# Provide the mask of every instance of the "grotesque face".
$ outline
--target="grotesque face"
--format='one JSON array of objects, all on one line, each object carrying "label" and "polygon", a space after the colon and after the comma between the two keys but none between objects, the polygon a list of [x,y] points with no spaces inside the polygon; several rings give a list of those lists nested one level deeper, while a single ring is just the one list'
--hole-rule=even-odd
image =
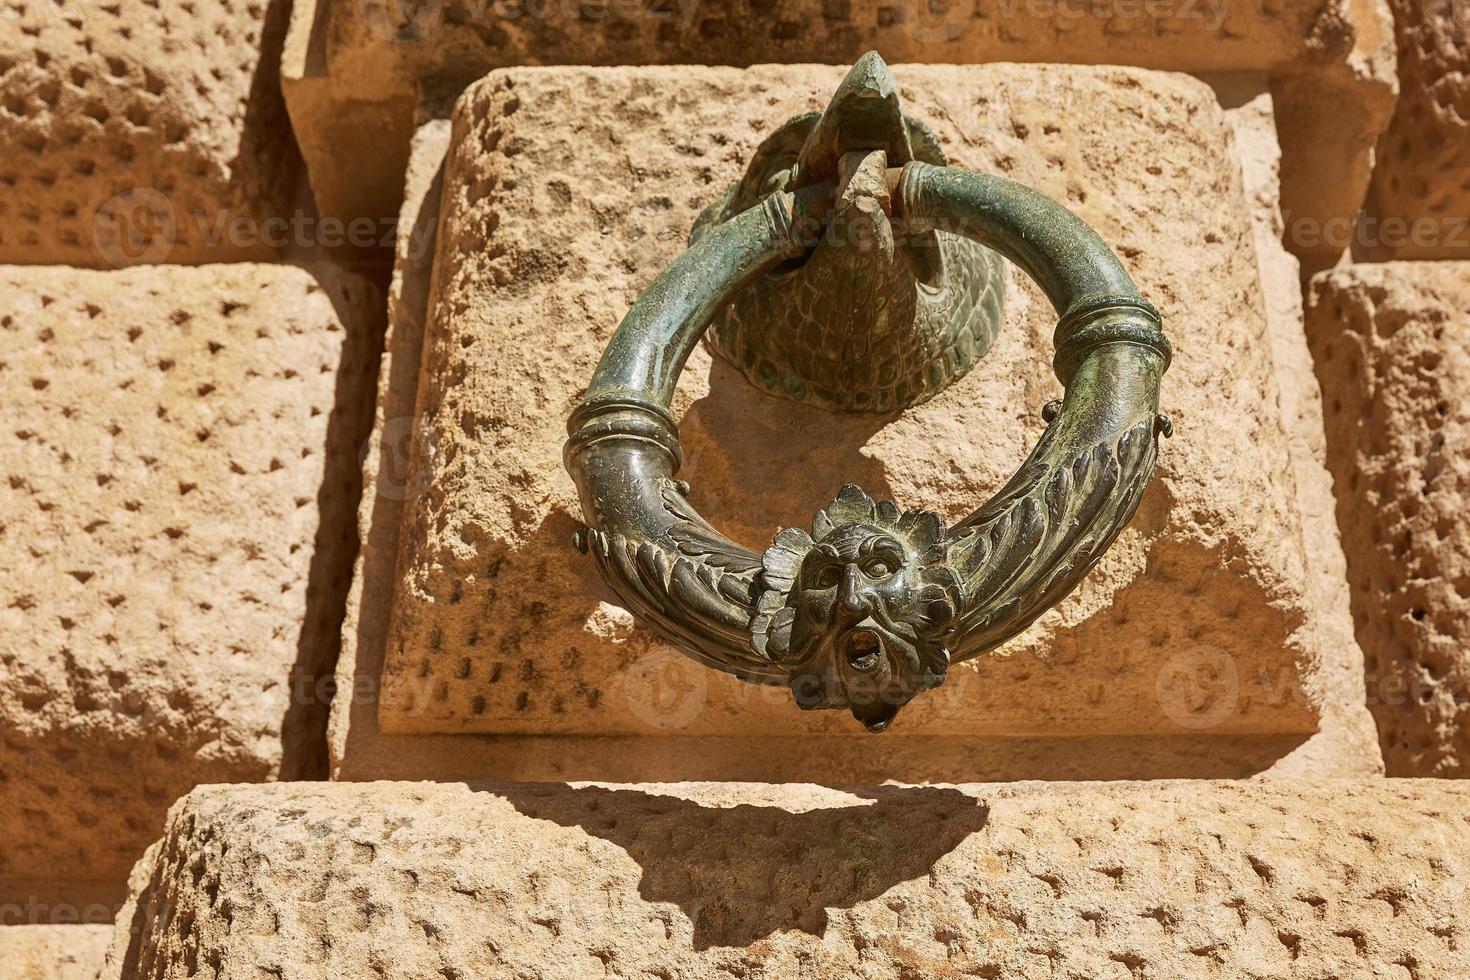
[{"label": "grotesque face", "polygon": [[[758,637],[755,647],[789,667],[788,683],[800,707],[846,707],[871,731],[884,731],[903,704],[944,680],[949,658],[939,638],[954,614],[954,575],[941,564],[943,528],[935,515],[917,511],[901,515],[892,504],[877,505],[851,486],[815,522],[816,539],[796,530],[783,531],[766,556],[764,583],[775,588],[762,595],[752,630]],[[836,524],[832,517],[860,517]]]}]

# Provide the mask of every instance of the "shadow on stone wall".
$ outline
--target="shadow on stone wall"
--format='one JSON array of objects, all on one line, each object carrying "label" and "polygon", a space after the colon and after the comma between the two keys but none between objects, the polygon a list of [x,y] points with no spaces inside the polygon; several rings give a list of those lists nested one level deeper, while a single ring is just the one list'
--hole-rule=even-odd
[{"label": "shadow on stone wall", "polygon": [[[985,827],[990,811],[980,800],[948,787],[875,787],[851,791],[865,803],[792,812],[785,806],[736,805],[716,808],[674,796],[594,786],[499,784],[494,790],[527,816],[577,828],[621,846],[643,869],[638,892],[646,901],[676,903],[693,925],[696,950],[719,946],[745,947],[778,931],[798,930],[820,937],[827,931],[829,909],[845,909],[878,897],[896,884],[929,875],[931,868],[965,839]],[[814,789],[814,806],[822,803]]]}]

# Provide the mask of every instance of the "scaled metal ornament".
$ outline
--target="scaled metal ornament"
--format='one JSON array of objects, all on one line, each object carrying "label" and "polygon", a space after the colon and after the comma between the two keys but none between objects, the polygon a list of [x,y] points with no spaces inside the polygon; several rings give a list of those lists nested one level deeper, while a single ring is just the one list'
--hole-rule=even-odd
[{"label": "scaled metal ornament", "polygon": [[[700,662],[750,681],[786,685],[801,708],[847,708],[870,732],[884,731],[907,701],[942,682],[950,664],[981,655],[1017,634],[1077,586],[1134,514],[1170,424],[1157,410],[1159,381],[1172,356],[1157,314],[1099,236],[1064,207],[1014,182],[934,164],[938,141],[901,113],[886,65],[872,52],[857,62],[822,119],[801,117],[766,141],[742,183],[702,216],[690,247],[638,299],[610,341],[582,403],[571,414],[565,456],[588,522],[575,544],[590,555],[619,600],[657,633]],[[686,359],[704,334],[760,388],[838,411],[891,410],[926,399],[959,376],[988,348],[1000,316],[1000,267],[992,248],[1035,278],[1059,313],[1053,366],[1066,394],[1043,411],[1047,429],[1019,471],[993,499],[952,528],[927,510],[904,511],[849,484],[815,516],[811,530],[784,529],[762,555],[725,538],[695,512],[676,473],[682,458],[670,401]],[[873,287],[854,295],[853,274]]]},{"label": "scaled metal ornament", "polygon": [[770,393],[837,411],[886,413],[926,401],[970,370],[989,348],[1001,322],[1004,280],[1001,258],[983,245],[947,230],[893,228],[883,173],[915,160],[942,166],[947,162],[937,137],[926,125],[903,114],[894,80],[880,57],[872,52],[858,61],[839,87],[825,112],[800,115],[779,128],[759,146],[742,180],[701,214],[690,237],[693,244],[715,226],[775,193],[828,184],[837,188],[832,212],[813,233],[811,249],[754,280],[711,319],[707,341],[742,371],[753,385]]}]

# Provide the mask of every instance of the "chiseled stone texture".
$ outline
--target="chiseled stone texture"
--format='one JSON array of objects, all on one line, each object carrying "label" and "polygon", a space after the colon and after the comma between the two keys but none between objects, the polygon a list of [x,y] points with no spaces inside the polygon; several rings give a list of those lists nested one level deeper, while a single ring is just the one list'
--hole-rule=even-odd
[{"label": "chiseled stone texture", "polygon": [[[1398,258],[1435,258],[1470,259],[1470,4],[1464,0],[1392,0],[1397,39],[1400,92],[1397,108],[1379,144],[1372,184],[1378,222],[1373,241],[1368,243]],[[1408,234],[1381,225],[1392,217],[1410,225]]]},{"label": "chiseled stone texture", "polygon": [[1372,177],[1375,147],[1393,112],[1398,92],[1392,15],[1385,0],[1340,0],[1325,4],[1305,41],[1303,57],[1271,75],[1271,88],[1281,141],[1280,184],[1281,204],[1287,218],[1285,245],[1310,271],[1332,267],[1351,244],[1351,230],[1362,208]]},{"label": "chiseled stone texture", "polygon": [[93,272],[47,267],[0,267],[0,381],[7,393],[6,424],[0,434],[0,571],[0,733],[0,877],[120,878],[157,832],[168,804],[196,783],[308,777],[319,772],[324,705],[315,681],[333,662],[353,543],[351,522],[376,292],[369,284],[334,268],[240,265]]},{"label": "chiseled stone texture", "polygon": [[[448,120],[434,120],[420,127],[412,141],[402,208],[396,230],[394,269],[388,295],[386,329],[377,382],[372,434],[365,447],[362,468],[362,493],[357,516],[359,548],[344,612],[340,652],[336,667],[337,695],[333,698],[328,731],[331,778],[387,777],[391,764],[406,753],[386,751],[377,735],[377,696],[396,582],[396,562],[405,501],[409,497],[408,472],[412,451],[413,421],[429,296],[441,189],[442,166],[449,140]],[[436,745],[406,761],[413,778],[445,778],[443,760],[465,758],[463,739],[454,745]]]},{"label": "chiseled stone texture", "polygon": [[[992,4],[963,0],[727,0],[718,3],[548,2],[537,0],[452,0],[406,3],[395,0],[297,0],[282,61],[283,88],[321,213],[346,216],[391,214],[398,199],[419,92],[457,92],[492,69],[522,65],[850,63],[872,48],[894,63],[973,64],[1004,62],[1112,64],[1195,72],[1291,70],[1283,91],[1310,99],[1316,73],[1330,78],[1338,126],[1319,129],[1292,151],[1309,159],[1293,172],[1350,181],[1347,216],[1360,205],[1371,148],[1392,105],[1392,75],[1363,70],[1362,56],[1382,44],[1392,58],[1391,29],[1383,0],[1248,0],[1166,0],[1145,4],[1124,0]],[[1304,181],[1299,213],[1321,204],[1323,194]],[[1365,132],[1343,123],[1361,119]]]},{"label": "chiseled stone texture", "polygon": [[114,927],[107,925],[17,925],[0,927],[0,975],[7,980],[96,980],[101,973]]},{"label": "chiseled stone texture", "polygon": [[1470,924],[1470,788],[1456,782],[1371,780],[1296,783],[1176,782],[879,787],[849,791],[805,785],[324,784],[200,788],[176,805],[151,865],[139,868],[137,901],[120,919],[108,969],[132,980],[185,976],[326,978],[518,977],[819,978],[833,977],[1194,978],[1451,977],[1465,975]]},{"label": "chiseled stone texture", "polygon": [[1234,141],[1252,224],[1266,314],[1269,345],[1279,389],[1281,414],[1289,440],[1304,543],[1306,601],[1319,625],[1321,649],[1338,651],[1318,664],[1324,683],[1336,693],[1329,703],[1342,706],[1315,745],[1273,769],[1279,775],[1301,775],[1320,763],[1332,764],[1323,754],[1331,754],[1337,767],[1351,759],[1362,760],[1374,773],[1383,771],[1374,726],[1357,693],[1363,688],[1363,657],[1353,632],[1345,558],[1337,524],[1331,476],[1327,468],[1321,392],[1304,330],[1299,261],[1282,245],[1283,218],[1277,196],[1280,151],[1271,94],[1219,93],[1234,106],[1225,113]]},{"label": "chiseled stone texture", "polygon": [[[682,661],[607,602],[593,567],[567,547],[581,515],[559,457],[565,421],[613,328],[641,289],[680,251],[694,214],[734,179],[768,123],[822,104],[842,74],[833,67],[765,67],[757,69],[550,69],[495,72],[461,99],[445,173],[436,270],[398,570],[401,580],[382,678],[381,727],[394,735],[453,732],[712,735],[852,733],[852,720],[835,712],[797,712],[785,692],[741,684]],[[896,70],[910,113],[933,122],[959,166],[1007,174],[1071,205],[1117,249],[1145,293],[1161,307],[1177,352],[1162,398],[1178,429],[1137,518],[1081,590],[1004,652],[955,670],[947,685],[913,703],[885,740],[913,735],[1078,735],[1312,733],[1326,699],[1320,666],[1345,652],[1324,645],[1303,588],[1304,564],[1295,483],[1265,331],[1250,220],[1221,112],[1210,90],[1190,78],[1125,69],[901,66]],[[989,357],[954,388],[896,420],[839,417],[762,395],[701,349],[691,361],[676,402],[697,507],[737,539],[762,547],[780,525],[805,525],[845,480],[955,520],[976,507],[1009,476],[1041,429],[1040,407],[1060,390],[1048,367],[1054,313],[1019,273],[1010,281],[1008,321]]]},{"label": "chiseled stone texture", "polygon": [[[121,3],[6,0],[0,4],[0,189],[0,261],[111,267],[147,262],[231,261],[270,252],[255,234],[261,220],[284,211],[300,166],[279,89],[279,56],[290,5],[282,0],[195,0],[189,3]],[[247,231],[227,234],[226,227],[237,219]]]},{"label": "chiseled stone texture", "polygon": [[1470,775],[1470,538],[1464,516],[1470,474],[1470,262],[1401,262],[1348,267],[1313,279],[1307,306],[1308,333],[1326,401],[1326,430],[1358,637],[1366,658],[1367,700],[1378,724],[1385,762],[1391,774],[1450,776]]}]

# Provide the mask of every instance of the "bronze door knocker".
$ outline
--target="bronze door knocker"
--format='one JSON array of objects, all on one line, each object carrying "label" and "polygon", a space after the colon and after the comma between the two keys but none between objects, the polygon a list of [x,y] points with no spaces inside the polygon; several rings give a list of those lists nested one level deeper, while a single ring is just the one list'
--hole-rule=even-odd
[{"label": "bronze door knocker", "polygon": [[[576,482],[588,527],[575,538],[623,604],[664,638],[700,662],[750,681],[787,685],[802,708],[848,708],[868,730],[882,732],[907,701],[942,682],[951,663],[982,655],[1017,634],[1076,587],[1134,514],[1157,458],[1157,437],[1172,430],[1158,410],[1159,381],[1172,356],[1158,316],[1102,239],[1064,207],[1015,182],[948,167],[933,132],[902,114],[892,76],[876,53],[868,53],[848,73],[826,112],[798,116],[759,147],[743,180],[700,216],[689,247],[638,299],[611,338],[584,399],[569,417],[565,464]],[[784,528],[763,555],[726,539],[694,511],[676,474],[682,457],[670,400],[687,358],[702,335],[764,391],[839,411],[891,412],[925,400],[965,373],[989,347],[1001,318],[1003,277],[998,252],[1037,281],[1058,313],[1053,366],[1066,394],[1043,410],[1047,429],[1016,475],[983,507],[951,528],[928,510],[904,511],[849,484],[815,517],[811,530]]]}]

